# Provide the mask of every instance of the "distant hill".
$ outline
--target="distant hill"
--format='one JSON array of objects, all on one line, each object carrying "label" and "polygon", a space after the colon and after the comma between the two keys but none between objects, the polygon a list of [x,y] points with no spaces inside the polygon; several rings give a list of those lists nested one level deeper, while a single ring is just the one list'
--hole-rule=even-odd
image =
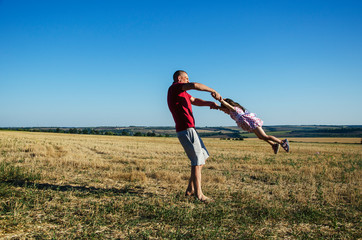
[{"label": "distant hill", "polygon": [[[117,127],[108,127],[89,127],[85,128],[79,127],[78,128],[72,127],[43,127],[21,128],[0,128],[0,130],[8,130],[42,132],[73,133],[71,134],[87,134],[110,135],[137,136],[166,137],[175,137],[176,135],[174,127],[155,127],[139,126]],[[362,125],[279,125],[277,126],[263,126],[263,128],[267,134],[273,135],[277,137],[353,137],[362,138]],[[197,127],[197,130],[202,137],[221,138],[252,138],[256,137],[255,134],[246,132],[235,126],[230,127]]]}]

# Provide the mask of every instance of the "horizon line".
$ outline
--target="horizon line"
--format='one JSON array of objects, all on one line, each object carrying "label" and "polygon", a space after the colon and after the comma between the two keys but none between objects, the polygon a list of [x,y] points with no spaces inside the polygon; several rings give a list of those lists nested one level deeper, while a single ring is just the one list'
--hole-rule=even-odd
[{"label": "horizon line", "polygon": [[[5,127],[1,126],[0,129],[5,129],[24,128],[22,129],[29,128],[132,128],[136,127],[153,128],[176,128],[173,126],[156,126],[136,125],[130,125],[128,126],[87,126],[89,127],[81,126],[83,127],[79,126],[78,127],[74,126],[39,126],[23,127],[25,126],[19,127]],[[278,125],[263,125],[263,127],[285,126],[350,126],[357,126],[362,127],[362,124],[311,124],[280,124]],[[239,127],[237,126],[196,126],[196,128],[208,128],[227,127]]]}]

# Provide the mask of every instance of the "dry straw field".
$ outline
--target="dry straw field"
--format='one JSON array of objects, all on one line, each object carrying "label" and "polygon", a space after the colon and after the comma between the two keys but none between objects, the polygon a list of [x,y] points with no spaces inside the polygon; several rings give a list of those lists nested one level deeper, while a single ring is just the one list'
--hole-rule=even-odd
[{"label": "dry straw field", "polygon": [[204,204],[192,198],[183,197],[189,174],[189,163],[177,138],[101,136],[0,131],[0,238],[11,239],[222,239],[361,239],[361,188],[362,144],[350,143],[334,143],[342,141],[333,139],[329,142],[310,143],[305,140],[291,142],[291,153],[287,154],[282,150],[275,156],[268,144],[256,139],[241,141],[228,141],[216,139],[203,139],[211,155],[203,170],[203,189],[205,194],[215,199],[214,203]]}]

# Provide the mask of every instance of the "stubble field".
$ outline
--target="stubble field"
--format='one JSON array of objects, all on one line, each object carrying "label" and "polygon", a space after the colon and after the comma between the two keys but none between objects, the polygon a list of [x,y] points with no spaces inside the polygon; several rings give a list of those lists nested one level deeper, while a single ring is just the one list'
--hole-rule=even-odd
[{"label": "stubble field", "polygon": [[216,202],[207,205],[184,195],[190,172],[189,162],[177,138],[100,136],[0,131],[0,238],[17,239],[223,239],[357,239],[361,238],[361,188],[362,144],[340,143],[341,139],[309,144],[306,140],[291,142],[291,153],[287,154],[281,149],[278,155],[274,155],[269,145],[257,139],[250,139],[243,141],[230,141],[215,139],[203,139],[211,155],[203,170],[203,190],[206,195],[213,198]]}]

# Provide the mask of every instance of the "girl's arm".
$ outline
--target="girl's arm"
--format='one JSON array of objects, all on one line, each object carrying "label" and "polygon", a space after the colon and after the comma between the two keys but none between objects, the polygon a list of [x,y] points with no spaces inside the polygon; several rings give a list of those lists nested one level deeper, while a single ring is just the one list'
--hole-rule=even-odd
[{"label": "girl's arm", "polygon": [[221,104],[227,108],[232,111],[235,111],[235,108],[228,103],[222,99],[220,100],[219,100]]}]

